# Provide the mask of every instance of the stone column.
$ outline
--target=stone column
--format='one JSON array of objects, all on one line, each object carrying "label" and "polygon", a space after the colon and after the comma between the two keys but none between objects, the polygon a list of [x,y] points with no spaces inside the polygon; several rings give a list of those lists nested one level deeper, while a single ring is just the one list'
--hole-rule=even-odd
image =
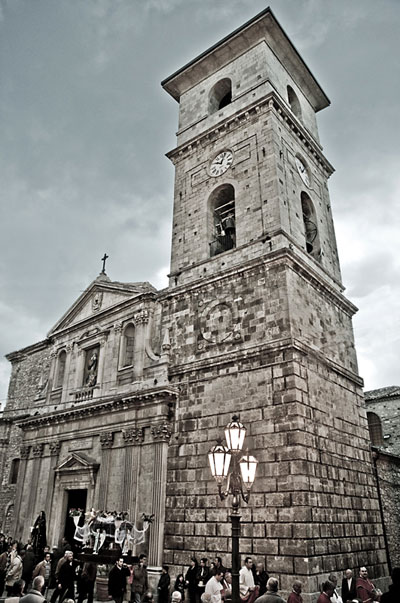
[{"label": "stone column", "polygon": [[31,446],[21,446],[20,451],[20,463],[16,494],[15,503],[15,512],[14,516],[15,526],[14,533],[17,538],[21,538],[22,532],[24,526],[23,524],[19,525],[19,521],[20,513],[21,503],[25,481],[26,472]]},{"label": "stone column", "polygon": [[31,482],[34,486],[36,488],[34,494],[32,491],[29,497],[29,501],[27,509],[27,520],[30,521],[30,525],[33,525],[35,519],[34,514],[39,511],[36,509],[36,505],[38,492],[38,486],[41,474],[40,470],[41,466],[41,459],[43,455],[44,447],[44,443],[39,443],[32,446],[33,461],[32,478]]},{"label": "stone column", "polygon": [[147,309],[143,309],[134,315],[135,333],[134,371],[135,378],[142,375],[143,371],[147,332],[149,320],[149,313]]},{"label": "stone column", "polygon": [[163,546],[165,523],[165,506],[166,488],[167,466],[168,445],[171,435],[171,426],[167,423],[155,425],[151,428],[151,432],[154,442],[154,461],[152,491],[152,506],[151,513],[154,514],[154,521],[149,529],[149,567],[160,573],[163,560]]},{"label": "stone column", "polygon": [[111,451],[113,444],[113,439],[114,435],[112,431],[102,432],[99,436],[102,449],[102,458],[100,470],[100,478],[98,484],[98,499],[97,508],[100,510],[106,510],[106,506],[108,494],[109,477],[111,461]]},{"label": "stone column", "polygon": [[140,452],[139,448],[144,439],[144,428],[131,428],[121,432],[126,446],[125,449],[124,476],[121,496],[122,506],[122,510],[127,512],[130,518],[136,518],[137,485],[138,483],[138,472]]},{"label": "stone column", "polygon": [[56,465],[57,467],[59,453],[61,446],[60,441],[56,441],[52,442],[49,442],[50,460],[50,466],[48,478],[47,483],[46,506],[45,510],[46,514],[48,530],[48,541],[51,542],[53,523],[53,519],[52,515],[54,494],[55,480],[56,476],[55,471]]},{"label": "stone column", "polygon": [[71,363],[72,354],[73,348],[73,344],[67,344],[66,348],[66,359],[62,389],[62,399],[61,397],[62,402],[67,402],[69,399],[69,378]]}]

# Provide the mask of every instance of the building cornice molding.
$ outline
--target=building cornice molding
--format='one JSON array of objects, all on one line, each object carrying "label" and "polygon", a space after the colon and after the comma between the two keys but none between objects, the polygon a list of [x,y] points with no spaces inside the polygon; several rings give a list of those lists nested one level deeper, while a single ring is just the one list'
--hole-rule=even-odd
[{"label": "building cornice molding", "polygon": [[322,167],[328,177],[335,171],[334,168],[324,155],[319,144],[302,124],[294,115],[290,109],[275,91],[270,91],[265,97],[254,102],[223,119],[216,124],[190,139],[181,145],[170,151],[166,154],[169,159],[175,163],[184,158],[198,146],[209,146],[210,139],[216,138],[229,131],[240,127],[251,118],[262,113],[275,113],[297,137],[299,142],[307,149],[307,153],[311,154],[316,162]]},{"label": "building cornice molding", "polygon": [[78,419],[106,414],[138,405],[151,405],[162,402],[168,403],[175,402],[178,396],[178,391],[173,388],[167,388],[163,387],[123,396],[115,397],[93,403],[67,409],[54,413],[43,415],[37,415],[33,417],[25,419],[16,423],[22,430],[34,429],[44,426],[68,422]]}]

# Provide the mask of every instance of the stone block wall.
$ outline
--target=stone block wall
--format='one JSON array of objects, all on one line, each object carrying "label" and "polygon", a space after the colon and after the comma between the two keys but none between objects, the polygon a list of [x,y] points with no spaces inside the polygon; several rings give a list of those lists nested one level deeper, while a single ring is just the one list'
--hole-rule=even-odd
[{"label": "stone block wall", "polygon": [[[169,309],[164,316],[175,316],[175,325],[171,330],[171,353],[170,382],[180,388],[176,431],[170,443],[167,482],[165,562],[172,566],[171,573],[180,572],[194,554],[197,558],[221,556],[225,565],[230,566],[230,538],[229,503],[218,499],[216,485],[210,474],[207,453],[236,412],[248,429],[248,446],[260,461],[250,503],[242,508],[241,556],[252,555],[255,560],[264,562],[270,575],[278,575],[284,596],[289,594],[294,576],[303,579],[305,603],[315,602],[321,584],[333,570],[339,574],[348,567],[367,565],[375,580],[388,573],[371,457],[366,416],[362,403],[361,381],[352,370],[351,357],[348,365],[338,356],[332,361],[321,343],[321,335],[333,348],[350,323],[348,315],[342,331],[338,326],[348,309],[332,310],[321,291],[321,283],[310,284],[310,291],[295,304],[298,295],[296,279],[291,273],[291,261],[283,254],[232,273],[228,271],[206,283],[167,293],[165,302]],[[295,328],[296,320],[319,307],[332,311],[330,329],[321,323],[315,333],[308,323],[304,328],[305,337]],[[217,312],[213,299],[227,306],[227,313]],[[352,346],[352,334],[348,331],[348,343]]]}]

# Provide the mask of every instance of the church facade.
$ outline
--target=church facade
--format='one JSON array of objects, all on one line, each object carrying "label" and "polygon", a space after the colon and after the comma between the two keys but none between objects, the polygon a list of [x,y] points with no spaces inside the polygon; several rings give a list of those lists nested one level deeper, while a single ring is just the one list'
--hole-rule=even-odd
[{"label": "church facade", "polygon": [[366,565],[376,582],[388,574],[386,554],[365,409],[352,332],[352,317],[356,309],[343,294],[327,181],[334,170],[322,151],[315,114],[328,106],[330,101],[268,8],[165,80],[161,85],[179,104],[178,146],[167,155],[176,168],[170,282],[167,288],[158,292],[148,283],[117,283],[102,272],[41,342],[7,356],[13,366],[8,399],[1,422],[1,454],[3,527],[24,540],[40,509],[47,512],[50,545],[58,544],[65,531],[67,512],[73,507],[125,510],[138,524],[142,513],[155,514],[145,546],[154,574],[167,562],[173,575],[189,564],[190,557],[220,557],[230,567],[230,501],[221,502],[208,467],[207,453],[235,413],[246,426],[251,449],[260,463],[249,504],[242,506],[240,552],[264,563],[270,575],[277,575],[283,595],[290,592],[294,576],[303,581],[304,603],[316,602],[321,582],[331,573]]}]

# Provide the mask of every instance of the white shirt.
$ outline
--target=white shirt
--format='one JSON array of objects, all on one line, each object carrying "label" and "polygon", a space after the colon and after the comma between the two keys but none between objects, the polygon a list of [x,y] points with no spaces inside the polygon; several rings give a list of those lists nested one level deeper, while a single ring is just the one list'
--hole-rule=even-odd
[{"label": "white shirt", "polygon": [[331,603],[343,603],[342,597],[338,594],[337,590],[335,589],[331,598]]},{"label": "white shirt", "polygon": [[247,568],[246,566],[243,566],[239,572],[240,590],[240,594],[245,595],[249,588],[253,588],[255,585],[254,580],[254,576],[252,570]]},{"label": "white shirt", "polygon": [[216,576],[212,576],[208,581],[205,588],[205,593],[211,595],[211,603],[220,603],[221,601],[221,591],[223,588],[221,584],[215,577]]}]

